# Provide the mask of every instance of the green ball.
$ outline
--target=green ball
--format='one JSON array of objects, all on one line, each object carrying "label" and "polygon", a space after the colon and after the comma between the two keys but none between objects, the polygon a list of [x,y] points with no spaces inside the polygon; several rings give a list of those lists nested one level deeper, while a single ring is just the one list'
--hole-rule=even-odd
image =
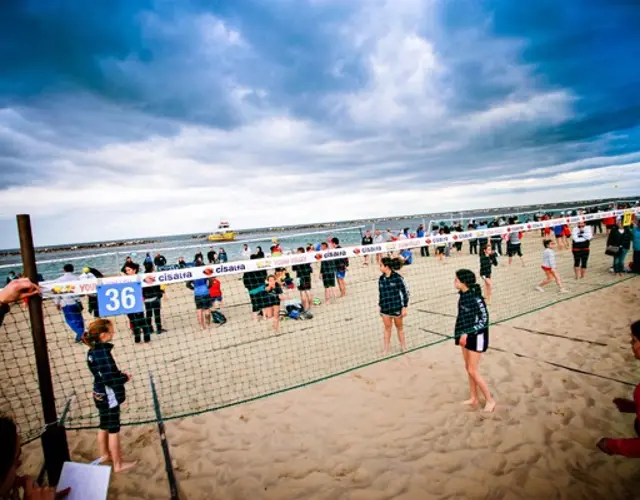
[{"label": "green ball", "polygon": [[321,299],[319,298],[314,298],[313,300],[313,304],[316,305],[320,305],[321,303]]}]

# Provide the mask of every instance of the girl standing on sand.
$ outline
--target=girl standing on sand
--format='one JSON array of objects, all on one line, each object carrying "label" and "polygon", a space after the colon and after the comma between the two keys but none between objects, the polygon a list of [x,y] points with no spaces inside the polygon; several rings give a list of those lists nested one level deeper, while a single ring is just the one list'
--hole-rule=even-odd
[{"label": "girl standing on sand", "polygon": [[397,258],[393,259],[388,257],[381,258],[380,270],[382,274],[379,279],[379,294],[378,311],[382,318],[384,326],[384,355],[388,355],[390,348],[390,342],[393,324],[395,325],[402,351],[406,351],[406,346],[403,323],[403,319],[407,314],[407,309],[409,301],[409,295],[408,288],[404,279],[398,272],[402,267],[402,261]]},{"label": "girl standing on sand", "polygon": [[283,290],[275,275],[268,275],[266,285],[264,291],[265,296],[264,298],[265,306],[263,309],[263,315],[265,319],[273,318],[273,330],[277,333],[279,332],[280,316],[280,301],[286,298],[283,293]]},{"label": "girl standing on sand", "polygon": [[555,254],[553,250],[554,243],[553,240],[544,240],[543,243],[545,249],[543,253],[543,258],[541,268],[545,272],[546,278],[536,288],[537,291],[544,292],[544,287],[554,281],[556,282],[560,293],[568,293],[564,287],[556,268],[556,261]]},{"label": "girl standing on sand", "polygon": [[484,412],[493,412],[496,404],[489,391],[487,384],[478,372],[478,366],[481,354],[487,350],[489,342],[489,320],[487,307],[482,296],[480,287],[477,283],[475,274],[471,271],[466,269],[456,271],[455,287],[459,292],[458,313],[455,326],[455,344],[461,346],[469,383],[470,398],[462,404],[475,407],[478,403],[478,388],[485,397]]},{"label": "girl standing on sand", "polygon": [[490,245],[486,245],[483,250],[480,256],[480,275],[485,284],[485,298],[486,304],[491,305],[492,289],[492,281],[491,277],[492,273],[492,266],[498,266],[498,262],[497,257]]},{"label": "girl standing on sand", "polygon": [[122,458],[120,439],[120,407],[125,401],[125,384],[131,379],[130,375],[119,370],[111,352],[114,346],[110,342],[114,336],[114,328],[111,320],[102,318],[91,323],[82,340],[89,348],[87,356],[87,364],[94,378],[93,393],[93,399],[98,410],[100,419],[98,437],[98,441],[100,456],[100,464],[112,460],[114,472],[123,472],[134,467],[137,462],[125,463]]}]

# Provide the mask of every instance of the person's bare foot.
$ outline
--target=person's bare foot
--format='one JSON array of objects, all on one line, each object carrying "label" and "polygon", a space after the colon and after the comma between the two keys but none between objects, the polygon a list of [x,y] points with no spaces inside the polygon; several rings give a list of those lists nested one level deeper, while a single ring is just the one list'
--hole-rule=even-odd
[{"label": "person's bare foot", "polygon": [[97,464],[104,464],[111,461],[111,457],[108,455],[104,456],[102,456],[98,459],[96,460]]},{"label": "person's bare foot", "polygon": [[127,471],[132,469],[136,466],[138,462],[136,461],[134,462],[124,462],[122,463],[118,466],[114,466],[114,472],[119,473],[127,472]]},{"label": "person's bare foot", "polygon": [[478,402],[478,400],[473,399],[469,399],[463,402],[460,404],[468,406],[473,407],[477,406]]},{"label": "person's bare foot", "polygon": [[483,411],[487,413],[491,413],[495,410],[496,406],[496,402],[494,401],[490,401],[492,402],[486,402],[485,406]]}]

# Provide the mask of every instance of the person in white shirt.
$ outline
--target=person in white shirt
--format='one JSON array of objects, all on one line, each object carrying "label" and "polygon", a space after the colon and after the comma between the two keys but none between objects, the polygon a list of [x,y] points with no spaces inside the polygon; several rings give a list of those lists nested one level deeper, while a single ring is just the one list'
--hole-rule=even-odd
[{"label": "person in white shirt", "polygon": [[584,222],[579,222],[572,232],[572,251],[574,259],[574,264],[575,280],[580,279],[585,277],[587,268],[587,264],[590,253],[590,242],[593,236],[591,226],[586,226]]},{"label": "person in white shirt", "polygon": [[251,251],[248,245],[246,244],[244,244],[242,252],[242,256],[243,260],[249,260],[251,256]]},{"label": "person in white shirt", "polygon": [[[373,240],[374,244],[379,245],[383,244],[386,242],[385,237],[381,232],[379,229],[375,229],[375,235]],[[382,253],[376,253],[376,263],[379,265],[381,262],[382,257]]]},{"label": "person in white shirt", "polygon": [[[63,313],[66,323],[76,335],[76,342],[80,343],[85,330],[84,322],[82,312],[82,306],[78,299],[78,295],[65,294],[63,295],[55,296],[54,299],[57,309]],[[62,283],[78,281],[78,277],[74,274],[74,268],[72,264],[66,264],[63,269],[65,273],[54,281],[57,283]]]}]

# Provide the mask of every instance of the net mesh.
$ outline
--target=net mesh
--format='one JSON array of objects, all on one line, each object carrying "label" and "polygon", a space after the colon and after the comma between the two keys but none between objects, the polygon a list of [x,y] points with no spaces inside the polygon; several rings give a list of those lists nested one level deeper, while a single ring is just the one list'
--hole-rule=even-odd
[{"label": "net mesh", "polygon": [[[394,324],[402,314],[402,285],[409,293],[406,316],[402,319],[407,351],[423,348],[455,337],[460,296],[454,282],[457,269],[471,269],[486,296],[486,282],[480,278],[482,240],[476,245],[467,240],[444,248],[432,242],[428,257],[422,248],[410,249],[412,262],[396,271],[402,279],[381,285],[378,259],[389,254],[387,250],[347,259],[337,259],[310,263],[310,280],[305,279],[308,272],[290,268],[277,276],[279,286],[263,288],[265,276],[275,274],[275,264],[249,277],[247,272],[231,272],[218,277],[214,287],[208,278],[203,296],[196,297],[202,290],[198,281],[169,284],[146,304],[146,312],[133,319],[126,316],[113,317],[115,332],[112,354],[120,370],[131,375],[120,417],[123,425],[156,421],[148,374],[153,372],[165,419],[192,415],[252,400],[330,377],[402,353]],[[575,280],[573,251],[555,247],[556,268],[567,294],[552,282],[540,292],[535,287],[547,277],[543,269],[543,237],[539,230],[523,230],[520,258],[514,250],[511,265],[506,254],[506,242],[497,251],[497,265],[490,264],[493,290],[488,311],[490,323],[500,322],[616,283],[631,276],[611,273],[612,257],[605,254],[607,235],[599,232],[591,240],[587,276]],[[0,391],[1,411],[16,418],[23,438],[29,441],[40,434],[43,420],[27,308],[15,304],[1,327]],[[89,428],[99,426],[99,414],[93,397],[94,379],[87,365],[87,346],[76,342],[76,335],[53,299],[45,299],[43,308],[53,383],[59,413],[71,397],[73,401],[66,417],[67,428]],[[85,328],[95,316],[89,313],[91,296],[76,296],[84,308],[80,314]],[[300,313],[301,291],[310,282],[311,314]],[[390,352],[384,353],[384,325],[378,307],[392,326]],[[472,331],[478,324],[478,311],[474,309],[467,323]],[[340,273],[346,266],[345,289],[340,290]],[[280,311],[278,322],[268,315]],[[139,330],[137,336],[132,333],[132,325]]]}]

